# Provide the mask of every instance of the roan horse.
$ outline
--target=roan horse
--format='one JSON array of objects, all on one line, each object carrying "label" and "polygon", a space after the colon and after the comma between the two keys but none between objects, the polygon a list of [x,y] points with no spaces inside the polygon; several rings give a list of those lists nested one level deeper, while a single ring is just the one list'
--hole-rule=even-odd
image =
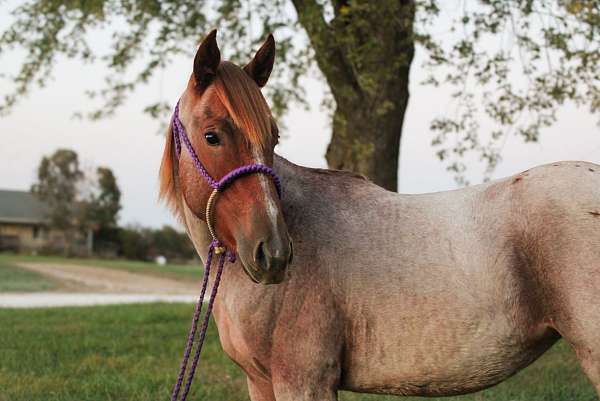
[{"label": "roan horse", "polygon": [[[244,69],[221,60],[214,31],[200,45],[189,82],[181,100],[180,118],[201,161],[216,179],[240,165],[256,162],[273,166],[283,183],[283,197],[280,203],[270,179],[258,174],[238,178],[216,203],[215,228],[224,245],[238,253],[238,262],[226,266],[215,306],[215,317],[223,350],[246,372],[252,401],[284,401],[337,400],[337,389],[371,393],[428,396],[464,394],[497,384],[534,361],[562,336],[573,347],[586,374],[600,392],[600,166],[582,162],[564,162],[542,166],[502,180],[455,191],[410,196],[389,192],[351,173],[298,167],[273,153],[278,131],[259,88],[266,84],[274,62],[275,46],[271,36]],[[201,258],[211,240],[202,214],[211,189],[197,173],[186,151],[176,158],[171,134],[168,138],[161,168],[161,193],[182,220]]]}]

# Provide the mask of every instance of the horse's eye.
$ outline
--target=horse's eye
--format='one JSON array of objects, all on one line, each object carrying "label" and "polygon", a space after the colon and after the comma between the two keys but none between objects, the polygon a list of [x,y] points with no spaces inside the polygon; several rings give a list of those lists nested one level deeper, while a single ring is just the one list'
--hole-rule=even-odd
[{"label": "horse's eye", "polygon": [[217,134],[213,131],[209,131],[205,133],[205,138],[208,144],[212,146],[214,146],[219,145],[220,141],[220,140]]}]

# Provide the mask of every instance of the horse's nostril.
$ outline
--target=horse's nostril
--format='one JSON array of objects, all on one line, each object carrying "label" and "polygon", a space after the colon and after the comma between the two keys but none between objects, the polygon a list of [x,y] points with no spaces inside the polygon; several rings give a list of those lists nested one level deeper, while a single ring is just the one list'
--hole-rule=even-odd
[{"label": "horse's nostril", "polygon": [[291,262],[291,247],[287,248],[277,241],[260,241],[256,246],[253,255],[255,268],[263,271],[264,272],[278,272],[285,268]]},{"label": "horse's nostril", "polygon": [[254,255],[254,262],[259,266],[263,266],[266,264],[265,261],[264,242],[260,241],[262,242],[259,242],[255,250]]}]

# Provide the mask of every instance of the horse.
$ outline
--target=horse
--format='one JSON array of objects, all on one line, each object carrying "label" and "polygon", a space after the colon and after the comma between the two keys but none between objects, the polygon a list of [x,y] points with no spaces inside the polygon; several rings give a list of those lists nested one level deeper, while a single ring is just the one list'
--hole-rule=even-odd
[{"label": "horse", "polygon": [[[573,347],[585,373],[600,393],[600,166],[584,162],[560,162],[537,167],[508,178],[452,191],[407,196],[388,191],[353,173],[297,166],[274,153],[278,129],[260,89],[266,84],[274,64],[275,43],[271,35],[244,68],[221,59],[214,31],[198,47],[189,81],[180,101],[179,116],[203,165],[217,179],[233,169],[252,162],[270,165],[281,179],[283,194],[280,200],[270,179],[258,173],[238,178],[214,205],[214,229],[224,245],[240,257],[225,268],[213,311],[223,351],[245,372],[251,401],[336,401],[338,390],[391,395],[444,396],[473,393],[499,383],[534,361],[562,337]],[[167,136],[160,172],[160,193],[183,223],[201,259],[212,240],[204,214],[211,188],[199,175],[188,153],[175,154],[172,134]]]}]

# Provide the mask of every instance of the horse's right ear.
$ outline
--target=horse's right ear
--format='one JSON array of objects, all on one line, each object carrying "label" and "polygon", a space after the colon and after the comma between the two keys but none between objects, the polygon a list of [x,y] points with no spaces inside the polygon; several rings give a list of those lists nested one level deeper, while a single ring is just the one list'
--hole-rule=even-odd
[{"label": "horse's right ear", "polygon": [[221,54],[216,41],[217,30],[215,29],[209,33],[200,45],[194,59],[194,68],[193,72],[196,84],[196,88],[203,90],[210,84],[216,75],[217,69],[220,63]]}]

